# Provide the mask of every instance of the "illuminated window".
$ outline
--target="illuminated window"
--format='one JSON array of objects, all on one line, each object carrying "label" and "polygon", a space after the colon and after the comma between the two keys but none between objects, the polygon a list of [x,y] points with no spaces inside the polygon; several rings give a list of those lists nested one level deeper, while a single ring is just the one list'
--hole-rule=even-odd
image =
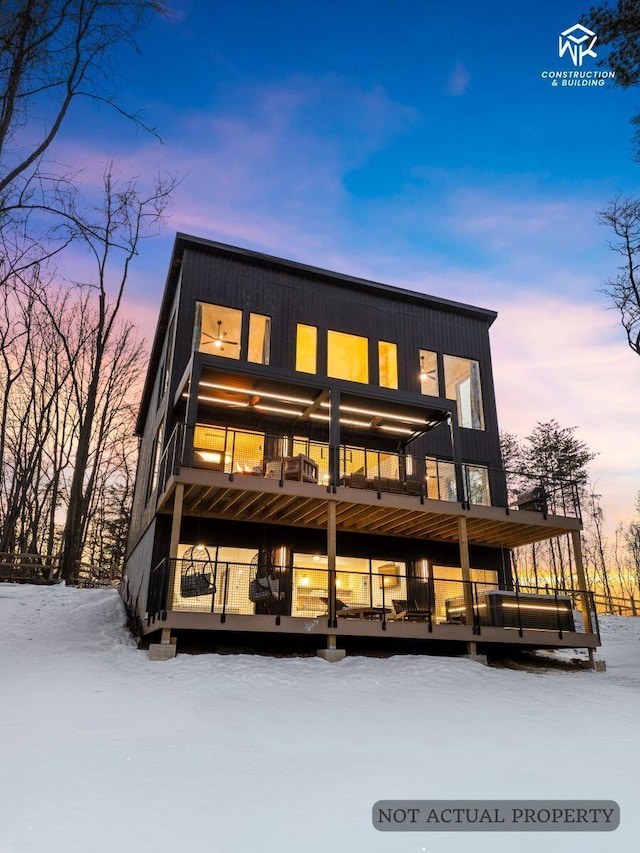
[{"label": "illuminated window", "polygon": [[439,393],[437,369],[437,353],[421,349],[419,352],[420,386],[422,394],[437,397]]},{"label": "illuminated window", "polygon": [[[236,613],[249,615],[255,613],[255,606],[249,598],[249,586],[253,572],[251,563],[256,553],[255,548],[217,547],[211,544],[186,544],[182,543],[178,546],[175,584],[172,599],[172,610],[194,612]],[[188,569],[192,556],[195,561],[196,570],[208,575],[215,586],[215,592],[192,597],[183,597],[181,591],[180,576]]]},{"label": "illuminated window", "polygon": [[440,460],[427,456],[426,461],[427,495],[430,499],[448,501],[457,501],[457,490],[455,472],[455,467],[453,462]]},{"label": "illuminated window", "polygon": [[217,426],[198,425],[195,426],[193,443],[194,451],[193,464],[197,467],[203,467],[228,473],[242,473],[263,474],[264,434],[255,432],[235,430]]},{"label": "illuminated window", "polygon": [[296,370],[302,372],[314,374],[317,372],[317,327],[303,324],[297,324],[296,353]]},{"label": "illuminated window", "polygon": [[367,384],[369,380],[368,359],[368,342],[367,338],[329,330],[328,335],[327,373],[329,377]]},{"label": "illuminated window", "polygon": [[379,383],[381,387],[398,389],[397,344],[380,341],[378,343],[379,371]]},{"label": "illuminated window", "polygon": [[484,426],[483,410],[480,378],[479,363],[473,360],[445,355],[444,360],[446,395],[448,399],[456,400],[459,426],[469,428],[483,430]]},{"label": "illuminated window", "polygon": [[195,340],[196,346],[199,351],[227,358],[240,359],[241,330],[242,326],[242,311],[206,303],[197,303],[196,309]]},{"label": "illuminated window", "polygon": [[270,357],[271,318],[267,316],[250,313],[249,328],[248,361],[251,362],[268,365]]},{"label": "illuminated window", "polygon": [[[463,573],[460,567],[433,565],[432,573],[435,596],[435,606],[434,617],[436,622],[442,623],[453,617],[462,615],[466,607],[465,600],[465,586],[463,582]],[[484,592],[497,586],[497,572],[493,570],[481,570],[470,568],[469,573],[470,580],[478,585],[475,588],[479,597]]]}]

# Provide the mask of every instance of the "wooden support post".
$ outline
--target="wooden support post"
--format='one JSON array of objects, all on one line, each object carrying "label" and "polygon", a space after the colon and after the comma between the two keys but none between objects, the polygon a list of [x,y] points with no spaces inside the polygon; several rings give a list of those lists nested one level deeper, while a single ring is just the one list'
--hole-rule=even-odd
[{"label": "wooden support post", "polygon": [[464,598],[466,615],[466,625],[474,627],[473,594],[471,584],[468,539],[467,526],[465,517],[461,516],[458,519],[458,532],[460,559],[462,574]]},{"label": "wooden support post", "polygon": [[328,575],[328,617],[330,625],[334,625],[336,618],[336,574],[335,570],[336,564],[336,502],[330,499],[327,503],[327,553]]},{"label": "wooden support post", "polygon": [[170,561],[167,599],[167,610],[171,610],[175,596],[176,570],[176,566],[175,561],[177,557],[181,526],[183,508],[184,488],[184,484],[178,483],[175,488],[169,554]]},{"label": "wooden support post", "polygon": [[582,592],[580,599],[585,631],[589,633],[593,633],[594,629],[591,613],[589,596],[587,593],[588,588],[583,563],[580,533],[579,529],[571,532],[577,582],[578,580],[578,587]]},{"label": "wooden support post", "polygon": [[340,482],[340,453],[341,449],[340,444],[341,439],[340,434],[340,390],[336,388],[331,388],[329,395],[330,402],[329,439],[329,476],[331,489],[335,494],[336,488]]}]

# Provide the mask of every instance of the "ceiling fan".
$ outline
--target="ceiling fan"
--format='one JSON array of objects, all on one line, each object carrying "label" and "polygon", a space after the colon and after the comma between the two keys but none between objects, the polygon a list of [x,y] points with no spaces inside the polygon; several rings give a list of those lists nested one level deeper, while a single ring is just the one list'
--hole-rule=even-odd
[{"label": "ceiling fan", "polygon": [[430,369],[432,370],[427,370],[424,363],[424,356],[420,356],[420,379],[423,380],[429,379],[431,380],[435,380],[437,371],[436,372],[436,368]]},{"label": "ceiling fan", "polygon": [[222,331],[222,321],[218,319],[217,324],[218,328],[217,331],[217,335],[213,335],[207,332],[202,331],[202,337],[210,339],[205,343],[213,345],[214,348],[222,352],[224,351],[224,344],[228,344],[230,346],[237,346],[239,342],[232,341],[227,339],[227,332]]}]

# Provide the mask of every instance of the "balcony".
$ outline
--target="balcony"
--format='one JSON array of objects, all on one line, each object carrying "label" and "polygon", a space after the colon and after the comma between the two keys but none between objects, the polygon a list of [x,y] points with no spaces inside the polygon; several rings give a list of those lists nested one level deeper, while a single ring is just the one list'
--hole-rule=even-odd
[{"label": "balcony", "polygon": [[457,464],[448,459],[377,450],[362,446],[344,445],[333,448],[327,443],[296,436],[272,435],[220,426],[200,425],[189,427],[181,423],[176,426],[165,448],[158,465],[158,496],[163,495],[170,477],[188,470],[208,471],[226,475],[226,482],[255,491],[263,481],[276,481],[281,488],[294,481],[335,490],[340,488],[381,495],[404,495],[423,506],[431,502],[458,505],[467,510],[483,507],[503,509],[506,515],[532,513],[547,520],[547,516],[580,519],[579,490],[574,482],[493,468],[471,463]]},{"label": "balcony", "polygon": [[495,583],[411,576],[391,562],[377,571],[359,572],[297,566],[267,566],[203,560],[164,559],[151,574],[147,607],[147,632],[163,627],[237,631],[333,634],[349,636],[371,636],[377,634],[394,638],[513,644],[517,645],[594,647],[599,644],[597,616],[592,592],[584,590],[554,589],[543,593],[533,588],[517,586],[501,591]]}]

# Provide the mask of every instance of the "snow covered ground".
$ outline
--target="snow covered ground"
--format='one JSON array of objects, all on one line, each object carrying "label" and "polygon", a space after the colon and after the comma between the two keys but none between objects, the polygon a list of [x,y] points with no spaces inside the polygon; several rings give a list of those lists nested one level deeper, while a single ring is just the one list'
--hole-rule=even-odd
[{"label": "snow covered ground", "polygon": [[[0,584],[0,853],[272,853],[313,853],[507,851],[635,853],[640,847],[640,619],[603,618],[605,673],[491,669],[464,659],[406,656],[383,659],[351,657],[335,665],[313,658],[269,658],[245,655],[183,655],[164,663],[151,662],[124,630],[121,603],[115,592]],[[491,834],[379,833],[371,825],[371,806],[379,799],[614,799],[621,805],[621,826],[615,833]]]}]

